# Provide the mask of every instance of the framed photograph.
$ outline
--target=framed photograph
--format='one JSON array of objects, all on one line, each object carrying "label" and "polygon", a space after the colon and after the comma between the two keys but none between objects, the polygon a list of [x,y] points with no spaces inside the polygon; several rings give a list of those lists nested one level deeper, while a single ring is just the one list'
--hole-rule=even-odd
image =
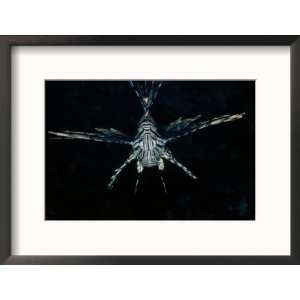
[{"label": "framed photograph", "polygon": [[0,43],[0,166],[0,258],[3,264],[300,264],[300,192],[297,182],[300,172],[298,154],[300,125],[296,114],[300,112],[300,40],[298,36],[0,36]]}]

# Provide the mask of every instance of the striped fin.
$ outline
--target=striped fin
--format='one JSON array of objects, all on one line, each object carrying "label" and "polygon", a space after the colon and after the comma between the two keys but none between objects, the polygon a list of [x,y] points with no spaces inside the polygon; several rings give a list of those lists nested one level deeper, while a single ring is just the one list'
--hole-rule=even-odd
[{"label": "striped fin", "polygon": [[99,142],[115,143],[124,144],[131,144],[131,141],[129,137],[121,132],[115,129],[102,129],[96,128],[97,132],[96,133],[92,133],[75,131],[68,131],[68,130],[60,132],[48,131],[49,134],[56,136],[55,140],[56,139],[76,139],[89,140]]},{"label": "striped fin", "polygon": [[148,111],[151,106],[152,105],[154,100],[157,98],[159,90],[162,84],[162,82],[154,81],[129,81],[130,86],[132,87],[140,101],[144,110],[144,111]]},{"label": "striped fin", "polygon": [[225,115],[218,117],[216,117],[210,120],[204,121],[199,121],[200,115],[193,118],[185,119],[180,118],[174,122],[170,123],[165,132],[165,136],[167,141],[171,141],[182,137],[188,135],[197,131],[208,127],[238,120],[244,117],[245,113],[239,113],[241,114]]}]

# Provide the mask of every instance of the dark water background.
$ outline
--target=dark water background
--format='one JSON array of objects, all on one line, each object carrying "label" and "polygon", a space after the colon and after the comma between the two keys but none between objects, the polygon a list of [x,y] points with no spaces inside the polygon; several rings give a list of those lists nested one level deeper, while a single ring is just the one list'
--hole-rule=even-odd
[{"label": "dark water background", "polygon": [[[189,168],[200,179],[195,182],[180,169],[166,162],[164,176],[169,194],[164,194],[158,171],[153,169],[144,170],[140,181],[138,193],[134,196],[134,188],[137,176],[135,163],[130,164],[121,174],[116,183],[113,191],[108,191],[106,187],[113,172],[117,168],[127,159],[131,146],[102,143],[80,140],[50,140],[50,135],[46,134],[46,219],[51,220],[249,220],[255,218],[255,81],[165,81],[160,90],[159,95],[150,112],[162,133],[166,125],[180,117],[186,118],[202,114],[203,120],[222,115],[246,112],[244,119],[202,130],[176,141],[169,145],[176,159]],[[126,81],[46,81],[46,130],[59,131],[67,130],[93,132],[95,127],[102,128],[115,128],[133,137],[136,132],[137,124],[142,114],[142,108],[133,90]]]}]

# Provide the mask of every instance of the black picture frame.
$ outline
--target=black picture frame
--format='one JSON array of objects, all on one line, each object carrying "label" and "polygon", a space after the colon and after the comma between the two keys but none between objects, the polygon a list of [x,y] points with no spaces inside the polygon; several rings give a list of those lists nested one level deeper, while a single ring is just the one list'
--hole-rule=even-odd
[{"label": "black picture frame", "polygon": [[[177,265],[216,264],[220,265],[229,264],[240,264],[291,265],[300,264],[300,185],[296,182],[300,175],[300,120],[299,116],[300,110],[300,36],[294,36],[126,36],[0,36],[0,263],[5,264],[25,264],[29,265],[50,264],[92,264],[153,265]],[[89,46],[93,45],[102,46],[233,46],[289,46],[291,51],[291,200],[291,255],[287,256],[20,256],[12,255],[11,246],[12,233],[11,228],[12,217],[11,212],[11,177],[12,173],[11,166],[11,70],[11,49],[15,46]]]}]

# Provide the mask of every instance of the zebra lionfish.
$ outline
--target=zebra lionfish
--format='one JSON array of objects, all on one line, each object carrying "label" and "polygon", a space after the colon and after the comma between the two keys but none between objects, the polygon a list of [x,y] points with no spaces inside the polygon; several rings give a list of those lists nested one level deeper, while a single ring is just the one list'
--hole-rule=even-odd
[{"label": "zebra lionfish", "polygon": [[170,123],[163,134],[159,132],[156,124],[150,114],[150,107],[157,98],[162,82],[152,81],[138,82],[140,81],[128,81],[140,101],[143,108],[143,114],[139,122],[136,135],[133,139],[121,132],[113,128],[107,129],[99,128],[95,128],[96,132],[92,133],[72,131],[67,131],[57,132],[49,131],[49,133],[56,136],[60,139],[80,139],[100,142],[126,144],[132,147],[130,155],[120,167],[115,170],[108,184],[108,189],[113,189],[116,180],[124,168],[133,161],[136,161],[136,166],[138,175],[135,186],[135,194],[139,183],[139,178],[144,168],[157,168],[160,172],[161,179],[165,192],[167,192],[166,186],[162,174],[165,167],[164,161],[168,161],[173,164],[182,169],[187,175],[193,179],[197,179],[197,176],[193,174],[190,170],[178,161],[176,159],[168,147],[169,143],[177,139],[213,125],[216,125],[241,119],[245,113],[224,115],[205,121],[200,120],[202,115],[184,119],[180,118],[175,121]]}]

